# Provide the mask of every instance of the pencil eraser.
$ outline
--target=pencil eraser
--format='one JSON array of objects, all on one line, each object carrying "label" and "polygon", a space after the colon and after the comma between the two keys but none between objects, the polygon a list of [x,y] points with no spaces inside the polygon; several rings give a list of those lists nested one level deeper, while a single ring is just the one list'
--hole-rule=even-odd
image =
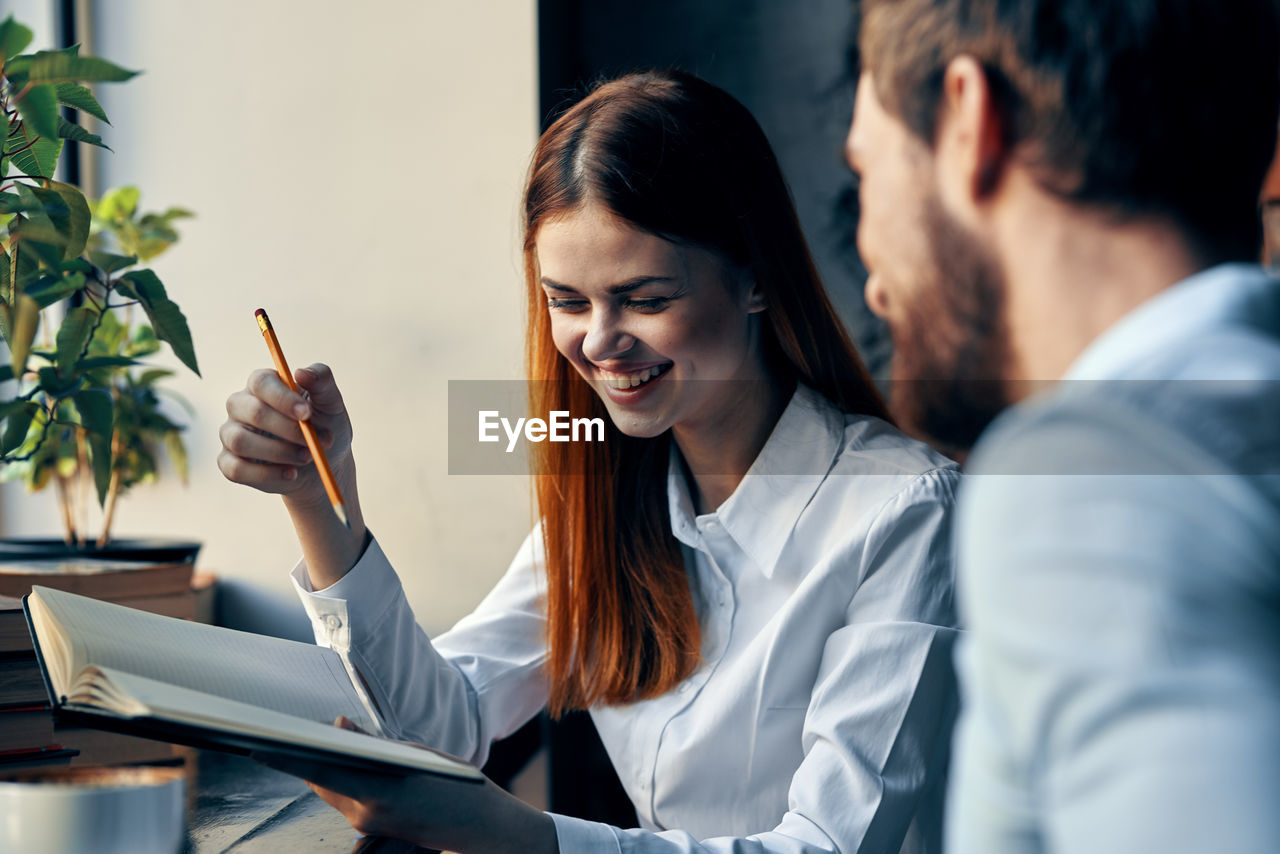
[{"label": "pencil eraser", "polygon": [[261,317],[266,314],[264,309],[260,308],[255,311],[255,317]]}]

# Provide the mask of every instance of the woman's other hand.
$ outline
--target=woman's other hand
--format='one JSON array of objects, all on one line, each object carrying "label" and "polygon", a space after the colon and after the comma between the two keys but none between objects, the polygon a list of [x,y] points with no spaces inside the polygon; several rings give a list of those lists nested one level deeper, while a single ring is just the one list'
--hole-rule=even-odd
[{"label": "woman's other hand", "polygon": [[[254,758],[270,767],[302,778],[321,799],[339,811],[360,834],[408,840],[419,845],[461,852],[520,852],[526,854],[557,852],[556,832],[550,816],[516,799],[487,779],[480,785],[427,774],[399,777],[355,770],[279,755],[254,753]],[[363,731],[343,716],[334,725],[357,731]]]}]

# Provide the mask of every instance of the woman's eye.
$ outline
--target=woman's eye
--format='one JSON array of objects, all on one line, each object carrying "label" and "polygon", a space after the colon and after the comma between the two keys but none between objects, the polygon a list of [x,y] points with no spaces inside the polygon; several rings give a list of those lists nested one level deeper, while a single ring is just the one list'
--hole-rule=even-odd
[{"label": "woman's eye", "polygon": [[665,309],[671,301],[671,298],[665,297],[652,297],[648,298],[631,299],[627,301],[627,307],[644,312],[656,312]]},{"label": "woman's eye", "polygon": [[583,310],[586,305],[586,300],[571,300],[549,297],[547,301],[548,309],[567,312],[577,312]]}]

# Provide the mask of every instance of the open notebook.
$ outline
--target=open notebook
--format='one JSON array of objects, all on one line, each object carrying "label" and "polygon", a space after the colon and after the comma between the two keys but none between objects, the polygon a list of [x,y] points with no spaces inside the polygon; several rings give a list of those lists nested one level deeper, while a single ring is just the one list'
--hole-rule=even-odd
[{"label": "open notebook", "polygon": [[484,779],[474,767],[434,752],[331,725],[341,713],[370,733],[382,732],[377,716],[355,676],[336,652],[326,648],[165,617],[37,585],[23,601],[37,655],[56,716],[79,724],[159,739],[236,752],[265,751],[303,756],[335,764],[399,774],[427,772],[474,781]]}]

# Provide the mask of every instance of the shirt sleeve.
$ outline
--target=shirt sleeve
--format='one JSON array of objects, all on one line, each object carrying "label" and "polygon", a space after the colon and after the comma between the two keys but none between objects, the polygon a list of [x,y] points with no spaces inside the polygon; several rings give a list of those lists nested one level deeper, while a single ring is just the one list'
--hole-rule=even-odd
[{"label": "shirt sleeve", "polygon": [[729,854],[818,854],[822,852],[899,852],[911,826],[912,841],[905,850],[939,851],[941,832],[941,801],[957,702],[951,655],[955,636],[949,525],[958,474],[947,470],[925,474],[885,504],[848,569],[853,584],[861,578],[846,610],[846,624],[829,636],[805,717],[802,747],[805,755],[790,784],[788,811],[774,830],[745,838],[696,839],[683,831],[626,830],[554,815],[561,852],[595,851],[634,854]]},{"label": "shirt sleeve", "polygon": [[962,659],[964,718],[958,732],[947,850],[961,854],[1055,850],[1121,854],[1132,852],[1274,851],[1280,835],[1280,761],[1280,688],[1276,530],[1273,512],[1259,514],[1259,499],[1244,476],[1176,474],[1162,450],[1160,424],[1122,424],[1115,412],[1096,408],[1087,413],[1055,412],[997,435],[999,455],[977,458],[983,467],[968,479],[959,520],[959,561],[962,614],[969,628]]},{"label": "shirt sleeve", "polygon": [[361,676],[390,737],[414,741],[447,752],[479,766],[485,762],[491,742],[515,731],[544,705],[547,693],[541,666],[546,656],[541,603],[540,540],[537,528],[523,544],[505,575],[474,611],[433,643],[418,625],[396,573],[375,539],[354,567],[340,581],[320,591],[312,590],[304,562],[293,569],[292,579],[310,619],[318,643],[341,653]]}]

